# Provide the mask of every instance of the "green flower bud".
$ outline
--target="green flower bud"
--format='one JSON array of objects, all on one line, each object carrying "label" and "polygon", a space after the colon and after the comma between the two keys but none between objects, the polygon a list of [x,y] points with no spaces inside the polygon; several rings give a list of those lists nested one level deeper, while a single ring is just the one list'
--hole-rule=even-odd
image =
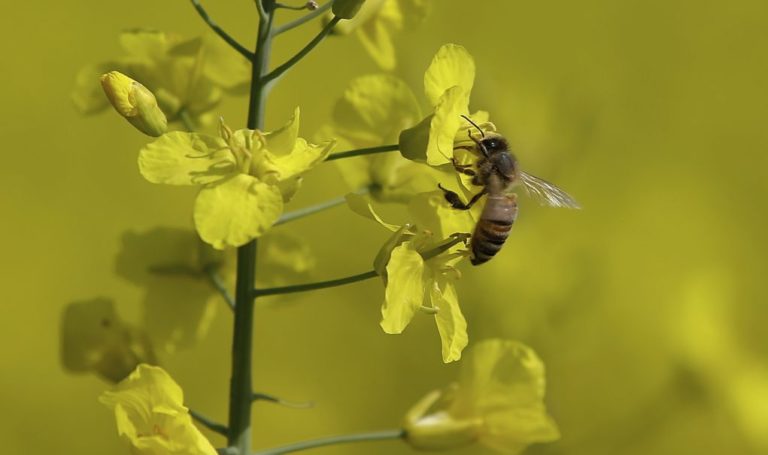
[{"label": "green flower bud", "polygon": [[167,131],[167,120],[165,115],[159,107],[155,95],[140,83],[117,71],[112,71],[101,76],[101,83],[106,95],[117,112],[129,121],[132,125],[145,134],[156,137],[160,136]]},{"label": "green flower bud", "polygon": [[350,19],[354,17],[358,12],[365,2],[365,0],[336,0],[332,7],[332,11],[334,15],[343,19]]}]

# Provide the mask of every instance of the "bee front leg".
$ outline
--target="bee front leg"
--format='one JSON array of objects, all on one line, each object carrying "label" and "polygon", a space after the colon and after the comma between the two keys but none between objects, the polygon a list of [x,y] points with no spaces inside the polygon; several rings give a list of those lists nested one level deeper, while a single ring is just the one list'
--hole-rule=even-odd
[{"label": "bee front leg", "polygon": [[471,169],[472,165],[473,164],[459,164],[455,158],[452,158],[452,163],[456,171],[463,174],[470,176],[476,176],[476,172],[475,171]]},{"label": "bee front leg", "polygon": [[468,210],[486,193],[485,189],[473,196],[469,202],[465,204],[461,200],[458,194],[454,192],[444,188],[441,184],[438,184],[438,188],[444,192],[444,196],[447,202],[449,202],[453,208],[461,210]]}]

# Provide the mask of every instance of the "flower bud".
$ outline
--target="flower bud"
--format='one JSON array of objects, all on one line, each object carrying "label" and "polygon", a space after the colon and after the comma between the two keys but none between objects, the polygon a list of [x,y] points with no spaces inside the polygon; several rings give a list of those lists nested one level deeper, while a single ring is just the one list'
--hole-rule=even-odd
[{"label": "flower bud", "polygon": [[350,19],[354,17],[358,12],[365,2],[365,0],[336,0],[332,7],[332,11],[334,15],[343,19]]},{"label": "flower bud", "polygon": [[167,132],[167,120],[165,115],[159,107],[155,95],[140,83],[115,70],[101,76],[101,83],[106,95],[117,112],[129,121],[132,125],[145,134],[157,137]]},{"label": "flower bud", "polygon": [[461,419],[453,416],[448,411],[442,410],[434,412],[435,404],[444,398],[442,391],[436,390],[427,395],[413,406],[406,416],[404,424],[405,435],[404,440],[417,450],[445,450],[460,447],[471,444],[479,439],[482,426],[482,419],[474,417]]}]

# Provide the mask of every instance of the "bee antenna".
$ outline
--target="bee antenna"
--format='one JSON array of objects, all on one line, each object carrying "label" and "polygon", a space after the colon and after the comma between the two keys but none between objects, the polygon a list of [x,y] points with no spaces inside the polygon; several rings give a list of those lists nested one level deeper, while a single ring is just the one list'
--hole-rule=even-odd
[{"label": "bee antenna", "polygon": [[467,116],[462,114],[461,117],[463,118],[476,128],[480,133],[482,138],[484,138],[484,131],[473,121]]}]

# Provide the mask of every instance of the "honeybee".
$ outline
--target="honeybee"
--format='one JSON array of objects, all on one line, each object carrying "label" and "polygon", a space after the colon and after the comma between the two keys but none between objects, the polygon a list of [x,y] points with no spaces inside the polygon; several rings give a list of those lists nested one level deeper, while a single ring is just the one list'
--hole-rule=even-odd
[{"label": "honeybee", "polygon": [[493,132],[486,133],[468,117],[461,116],[480,132],[479,140],[469,129],[468,135],[475,145],[458,147],[456,149],[467,149],[480,156],[472,170],[472,164],[460,164],[453,158],[453,166],[458,172],[472,177],[472,184],[483,187],[481,191],[473,196],[466,204],[462,201],[457,193],[446,189],[438,183],[438,187],[444,192],[444,196],[454,209],[468,210],[487,194],[487,200],[472,234],[469,246],[471,251],[470,261],[474,265],[480,265],[492,259],[500,250],[507,239],[518,212],[517,195],[509,192],[516,184],[521,183],[529,195],[550,206],[580,209],[579,204],[563,190],[544,180],[522,171],[518,167],[517,160],[511,152],[508,141],[500,134]]}]

